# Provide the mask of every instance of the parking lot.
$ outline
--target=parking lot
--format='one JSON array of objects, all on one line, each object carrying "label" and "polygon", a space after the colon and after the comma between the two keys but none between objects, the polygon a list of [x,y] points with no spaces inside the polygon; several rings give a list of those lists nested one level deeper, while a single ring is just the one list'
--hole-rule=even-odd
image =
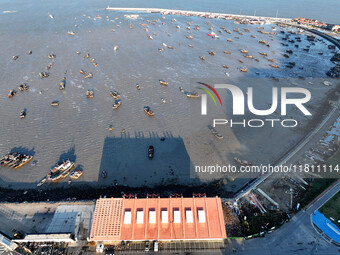
[{"label": "parking lot", "polygon": [[[159,242],[159,251],[170,251],[168,252],[186,251],[205,250],[212,250],[221,249],[225,247],[225,245],[223,241],[180,241],[176,242]],[[121,248],[116,247],[116,252],[121,254],[133,252],[145,252],[145,243],[147,242],[132,242],[127,246],[119,247]],[[150,241],[149,244],[149,251],[153,251],[154,249],[154,242]]]}]

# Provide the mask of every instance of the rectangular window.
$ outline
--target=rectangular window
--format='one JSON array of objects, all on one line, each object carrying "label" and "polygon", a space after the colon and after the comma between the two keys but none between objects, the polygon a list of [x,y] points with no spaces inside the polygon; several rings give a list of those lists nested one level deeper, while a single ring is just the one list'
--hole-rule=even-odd
[{"label": "rectangular window", "polygon": [[137,212],[137,219],[136,223],[139,224],[143,224],[144,215],[143,210],[138,209]]},{"label": "rectangular window", "polygon": [[125,209],[124,216],[124,224],[131,224],[131,210],[127,209],[126,211]]},{"label": "rectangular window", "polygon": [[199,223],[205,223],[206,221],[205,215],[205,211],[201,208],[200,207],[197,211],[198,215],[198,219]]},{"label": "rectangular window", "polygon": [[164,223],[168,223],[168,211],[166,209],[162,209],[161,214],[161,222]]},{"label": "rectangular window", "polygon": [[155,224],[156,222],[156,211],[154,209],[150,209],[149,212],[149,224]]},{"label": "rectangular window", "polygon": [[174,216],[173,214],[174,219],[174,223],[181,223],[181,216],[180,212],[178,208],[174,208],[174,212],[173,210]]},{"label": "rectangular window", "polygon": [[191,209],[189,208],[187,208],[186,211],[186,222],[189,223],[193,223],[193,213]]}]

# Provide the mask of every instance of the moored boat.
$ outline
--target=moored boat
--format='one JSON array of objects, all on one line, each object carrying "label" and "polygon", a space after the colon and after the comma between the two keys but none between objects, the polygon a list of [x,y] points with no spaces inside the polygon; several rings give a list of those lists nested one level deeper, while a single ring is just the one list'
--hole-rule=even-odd
[{"label": "moored boat", "polygon": [[81,175],[82,177],[83,171],[79,170],[73,170],[69,176],[69,177],[73,179],[78,179]]},{"label": "moored boat", "polygon": [[242,160],[236,157],[234,157],[234,160],[238,163],[245,166],[251,166],[252,164],[245,160]]},{"label": "moored boat", "polygon": [[168,86],[168,83],[165,81],[161,80],[159,81],[160,85],[167,86]]},{"label": "moored boat", "polygon": [[56,181],[60,179],[65,178],[70,172],[74,165],[74,163],[69,160],[67,160],[60,163],[56,165],[56,166],[52,168],[50,172],[47,176],[47,179],[50,181]]},{"label": "moored boat", "polygon": [[148,115],[150,116],[154,116],[154,112],[151,110],[149,106],[145,106],[144,108],[144,112]]},{"label": "moored boat", "polygon": [[120,107],[121,103],[121,100],[116,100],[113,106],[112,107],[114,110]]},{"label": "moored boat", "polygon": [[110,95],[115,99],[119,99],[120,95],[121,94],[117,91],[113,91],[113,93],[111,90]]},{"label": "moored boat", "polygon": [[52,103],[51,101],[51,106],[59,106],[59,101],[53,101]]},{"label": "moored boat", "polygon": [[187,92],[186,95],[187,98],[199,98],[200,96],[201,95],[196,92]]},{"label": "moored boat", "polygon": [[92,90],[87,90],[86,93],[86,98],[94,98],[94,91]]}]

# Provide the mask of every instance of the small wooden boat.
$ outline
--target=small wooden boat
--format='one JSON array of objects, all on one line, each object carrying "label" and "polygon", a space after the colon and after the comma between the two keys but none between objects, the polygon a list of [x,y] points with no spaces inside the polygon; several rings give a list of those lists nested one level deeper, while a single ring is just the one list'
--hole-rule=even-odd
[{"label": "small wooden boat", "polygon": [[204,61],[206,60],[204,56],[200,56],[200,59]]},{"label": "small wooden boat", "polygon": [[55,59],[56,57],[56,55],[54,54],[49,54],[48,57],[50,59]]},{"label": "small wooden boat", "polygon": [[121,103],[121,100],[116,100],[113,106],[112,107],[114,110],[120,107]]},{"label": "small wooden boat", "polygon": [[31,49],[29,52],[28,50],[28,55],[31,55],[32,53]]},{"label": "small wooden boat", "polygon": [[87,90],[86,94],[86,98],[94,98],[94,91],[92,90]]},{"label": "small wooden boat", "polygon": [[251,55],[244,55],[245,58],[251,59],[255,58]]},{"label": "small wooden boat", "polygon": [[259,43],[262,44],[266,44],[266,41],[264,40],[259,40]]},{"label": "small wooden boat", "polygon": [[222,65],[223,68],[228,69],[229,69],[229,66],[225,65]]},{"label": "small wooden boat", "polygon": [[268,59],[268,61],[273,63],[274,61],[274,59]]},{"label": "small wooden boat", "polygon": [[234,160],[238,163],[245,166],[250,166],[253,164],[251,164],[245,160],[242,160],[236,157],[234,157]]},{"label": "small wooden boat", "polygon": [[46,182],[47,178],[48,177],[44,177],[37,185],[37,187],[40,187],[41,186]]},{"label": "small wooden boat", "polygon": [[82,53],[79,51],[74,52],[78,55],[80,55]]},{"label": "small wooden boat", "polygon": [[85,79],[89,78],[93,78],[93,74],[91,73],[89,73],[85,76],[84,77]]},{"label": "small wooden boat", "polygon": [[114,91],[112,92],[111,90],[110,95],[115,99],[119,99],[120,95],[118,91]]},{"label": "small wooden boat", "polygon": [[85,58],[90,58],[90,54],[88,52],[85,56]]},{"label": "small wooden boat", "polygon": [[10,90],[9,94],[8,95],[9,98],[11,98],[17,93],[13,90]]},{"label": "small wooden boat", "polygon": [[243,50],[242,48],[241,53],[248,53],[248,50],[244,49]]},{"label": "small wooden boat", "polygon": [[82,176],[83,172],[84,171],[78,170],[74,170],[70,173],[69,177],[73,179],[77,179]]},{"label": "small wooden boat", "polygon": [[168,86],[168,83],[164,81],[160,80],[159,83],[160,81],[160,85],[167,86]]},{"label": "small wooden boat", "polygon": [[66,82],[66,78],[65,76],[61,82],[60,82],[59,86],[60,90],[64,90],[65,88]]},{"label": "small wooden boat", "polygon": [[172,46],[168,46],[168,49],[174,49],[174,47]]},{"label": "small wooden boat", "polygon": [[166,100],[163,98],[161,98],[162,103],[166,103]]},{"label": "small wooden boat", "polygon": [[44,72],[40,72],[42,73],[39,73],[39,75],[41,78],[45,78],[49,77],[49,73]]},{"label": "small wooden boat", "polygon": [[210,125],[208,127],[212,133],[216,138],[222,140],[220,139],[224,139],[223,138],[222,134],[218,133],[216,129]]},{"label": "small wooden boat", "polygon": [[76,33],[72,31],[68,31],[68,35],[74,36],[75,34]]},{"label": "small wooden boat", "polygon": [[231,54],[231,52],[229,51],[224,51],[224,54]]},{"label": "small wooden boat", "polygon": [[144,111],[146,114],[150,116],[154,116],[154,112],[151,110],[149,106],[145,106],[147,107],[144,107]]},{"label": "small wooden boat", "polygon": [[59,101],[52,101],[51,104],[51,106],[59,106]]},{"label": "small wooden boat", "polygon": [[20,118],[25,118],[26,116],[26,114],[25,110],[21,110],[20,114]]},{"label": "small wooden boat", "polygon": [[96,62],[95,61],[95,59],[93,58],[89,61],[92,63]]},{"label": "small wooden boat", "polygon": [[271,67],[279,69],[277,68],[280,68],[280,66],[272,64]]},{"label": "small wooden boat", "polygon": [[179,87],[180,92],[183,93],[184,91],[185,90],[181,87]]},{"label": "small wooden boat", "polygon": [[257,62],[260,62],[260,60],[258,59],[253,59]]},{"label": "small wooden boat", "polygon": [[268,56],[268,54],[263,52],[258,53],[263,56]]},{"label": "small wooden boat", "polygon": [[200,96],[201,95],[196,92],[187,92],[186,95],[187,98],[199,98]]},{"label": "small wooden boat", "polygon": [[215,52],[213,51],[209,51],[209,54],[214,56],[215,54]]},{"label": "small wooden boat", "polygon": [[190,35],[186,36],[187,39],[193,39],[194,37]]},{"label": "small wooden boat", "polygon": [[248,72],[248,69],[246,68],[241,68],[240,71],[243,72]]},{"label": "small wooden boat", "polygon": [[20,57],[18,56],[14,56],[13,55],[12,60],[16,60]]},{"label": "small wooden boat", "polygon": [[187,46],[193,48],[195,46],[191,45],[189,45]]},{"label": "small wooden boat", "polygon": [[251,35],[252,38],[256,38],[256,35]]},{"label": "small wooden boat", "polygon": [[140,90],[141,89],[139,85],[137,83],[136,86],[137,90]]},{"label": "small wooden boat", "polygon": [[230,38],[226,40],[229,42],[233,42],[234,41]]},{"label": "small wooden boat", "polygon": [[22,84],[18,86],[18,90],[22,91],[30,89],[29,88],[29,86],[25,83],[23,84]]},{"label": "small wooden boat", "polygon": [[80,70],[80,73],[84,75],[87,73],[83,70]]}]

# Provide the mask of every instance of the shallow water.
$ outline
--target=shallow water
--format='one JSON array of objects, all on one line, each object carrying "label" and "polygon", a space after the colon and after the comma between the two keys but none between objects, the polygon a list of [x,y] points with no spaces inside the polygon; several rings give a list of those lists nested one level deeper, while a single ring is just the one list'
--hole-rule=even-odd
[{"label": "shallow water", "polygon": [[[180,86],[190,92],[192,79],[213,79],[226,80],[225,71],[235,79],[246,77],[325,77],[325,73],[333,65],[329,60],[332,55],[325,42],[320,39],[307,53],[302,50],[308,43],[303,34],[299,49],[292,48],[294,52],[290,59],[283,59],[282,54],[287,48],[281,45],[282,35],[273,36],[257,33],[257,26],[235,24],[231,21],[219,20],[210,20],[216,33],[221,25],[231,30],[236,27],[250,29],[252,33],[236,34],[218,33],[221,39],[213,39],[206,35],[210,31],[205,19],[197,17],[166,16],[164,21],[159,14],[141,14],[138,20],[124,20],[123,13],[101,10],[106,2],[78,1],[67,2],[64,6],[54,3],[40,6],[39,1],[21,2],[20,6],[8,3],[7,9],[17,8],[18,12],[0,16],[1,31],[0,44],[0,77],[2,81],[0,87],[1,118],[0,155],[14,149],[31,152],[38,162],[36,166],[28,165],[17,171],[1,168],[0,175],[3,185],[11,185],[15,188],[34,186],[58,160],[69,158],[76,161],[77,167],[85,170],[79,182],[106,184],[113,184],[115,179],[121,184],[138,186],[170,181],[185,183],[191,182],[189,168],[206,156],[209,162],[230,162],[233,154],[245,155],[255,161],[259,156],[258,148],[266,161],[272,161],[302,134],[300,130],[285,131],[284,135],[290,136],[289,140],[282,141],[278,136],[274,142],[281,142],[280,146],[270,147],[271,141],[259,143],[256,137],[266,134],[265,130],[251,135],[253,139],[247,138],[250,131],[239,129],[223,131],[224,143],[219,143],[201,127],[192,127],[190,107],[199,105],[199,101],[188,100],[179,90]],[[297,66],[293,69],[282,68],[276,69],[271,68],[268,61],[258,54],[262,51],[268,52],[268,58],[273,58],[280,66],[289,61],[297,61]],[[31,86],[28,91],[20,92],[10,100],[7,96],[9,89],[14,89],[25,81]],[[123,106],[116,110],[111,109],[115,100],[108,94],[112,90],[119,90]],[[155,157],[151,162],[146,158],[148,144],[157,144]],[[49,72],[51,77],[41,79],[38,74],[50,63],[55,63]],[[260,58],[260,62],[244,58],[239,51],[246,47],[250,54]],[[142,110],[148,104],[157,115],[153,118],[146,115]],[[315,96],[315,102],[319,102],[328,88],[318,87],[314,90],[323,92]],[[93,79],[84,79],[79,69],[94,73]],[[191,33],[195,39],[188,40],[187,22],[193,22]],[[63,92],[59,90],[59,83],[66,75],[66,88]],[[94,99],[85,99],[87,89],[94,89]],[[95,68],[89,59],[84,59],[86,52],[99,64]],[[21,109],[27,109],[27,117],[20,120],[19,115]],[[108,171],[109,178],[104,180],[99,176],[102,170]],[[270,42],[271,48],[258,43],[259,38]],[[54,99],[60,101],[60,107],[49,106]],[[159,85],[159,80],[166,80],[170,85],[166,87]],[[149,32],[145,32],[140,23],[148,24]],[[246,65],[249,73],[243,73],[238,70]],[[271,130],[274,138],[283,130]],[[168,138],[164,143],[157,142],[162,135]],[[47,54],[56,54],[56,59],[48,59]],[[202,26],[200,31],[193,30],[195,24]],[[174,50],[163,47],[162,43],[173,46]],[[208,55],[209,50],[216,51],[215,57]],[[266,25],[265,30],[272,31],[272,25]],[[66,31],[75,31],[75,36],[68,35]],[[227,43],[226,38],[233,38],[234,43]],[[49,19],[48,10],[54,15],[54,19]],[[231,51],[231,55],[222,54],[224,50]],[[11,59],[13,55],[20,55],[16,61]],[[140,92],[135,88],[137,82],[141,87]],[[115,127],[114,131],[107,130],[109,125]],[[117,52],[112,51],[115,45],[119,45]],[[206,56],[206,62],[199,59],[202,55]],[[153,34],[154,40],[149,40],[147,36]],[[229,65],[228,70],[222,68],[223,64]],[[164,53],[158,52],[158,48],[164,48]],[[251,38],[250,34],[256,34],[257,38]],[[195,48],[189,48],[187,44],[193,44]],[[177,24],[181,26],[180,30],[175,29]],[[32,49],[32,56],[26,53]],[[130,22],[135,28],[129,28]],[[167,100],[164,105],[161,98]],[[170,22],[175,17],[177,22]],[[80,51],[80,56],[74,53]],[[123,128],[126,132],[121,134]]]}]

